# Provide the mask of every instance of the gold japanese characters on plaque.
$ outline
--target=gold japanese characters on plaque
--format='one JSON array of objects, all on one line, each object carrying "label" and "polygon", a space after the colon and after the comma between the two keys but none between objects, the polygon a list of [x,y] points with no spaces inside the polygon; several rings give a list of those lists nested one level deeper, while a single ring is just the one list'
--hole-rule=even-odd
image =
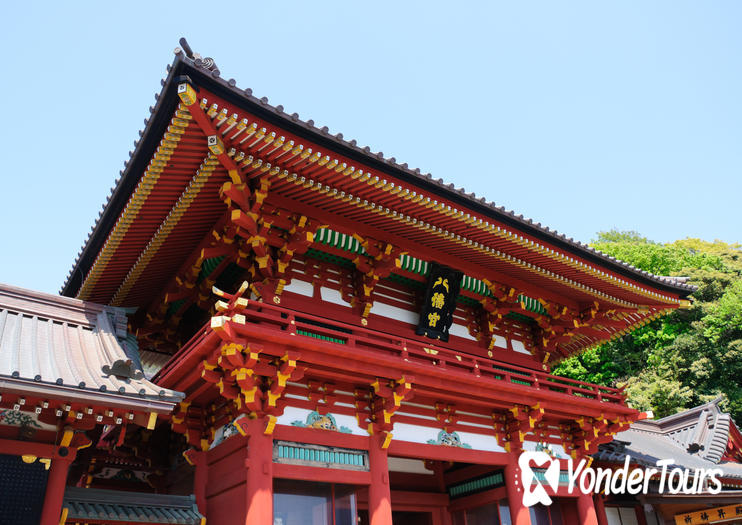
[{"label": "gold japanese characters on plaque", "polygon": [[420,319],[416,331],[417,335],[424,335],[430,338],[448,341],[449,331],[451,325],[462,278],[463,273],[433,262],[428,277],[428,281],[420,315]]}]

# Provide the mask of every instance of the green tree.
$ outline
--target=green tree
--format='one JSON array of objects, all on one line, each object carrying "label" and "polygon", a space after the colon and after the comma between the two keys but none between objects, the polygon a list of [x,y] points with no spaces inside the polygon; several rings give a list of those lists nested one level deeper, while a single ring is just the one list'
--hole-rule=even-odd
[{"label": "green tree", "polygon": [[630,405],[641,410],[653,410],[657,417],[663,417],[707,401],[719,395],[725,397],[726,407],[738,423],[742,423],[742,246],[719,241],[709,242],[697,239],[686,239],[664,244],[651,241],[637,233],[612,230],[600,233],[592,245],[596,249],[657,275],[684,276],[698,288],[692,295],[693,303],[689,309],[678,310],[621,338],[563,361],[553,369],[556,374],[605,385],[625,385]]}]

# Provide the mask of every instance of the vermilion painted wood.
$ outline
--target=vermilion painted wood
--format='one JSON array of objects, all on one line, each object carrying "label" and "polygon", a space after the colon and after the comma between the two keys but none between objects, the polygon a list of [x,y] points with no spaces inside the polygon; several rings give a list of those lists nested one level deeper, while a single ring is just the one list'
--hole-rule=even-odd
[{"label": "vermilion painted wood", "polygon": [[[390,348],[387,344],[387,354],[390,350],[402,357],[406,354],[399,350],[408,344],[407,358],[408,362],[413,358],[429,364],[434,362],[437,366],[435,371],[427,370],[432,374],[446,377],[450,377],[448,367],[460,369],[468,363],[469,372],[486,372],[485,365],[476,369],[471,366],[490,363],[495,366],[501,366],[497,360],[463,355],[451,350],[431,345],[437,353],[434,357],[421,351],[425,343],[396,337],[383,334],[382,340],[378,340],[382,333],[369,331],[349,324],[338,324],[339,327],[348,328],[359,335],[355,337],[354,342],[366,344],[373,343],[375,337],[379,343],[383,340],[395,343]],[[189,392],[189,398],[193,399],[193,386],[194,382],[198,383],[200,389],[208,389],[200,380],[200,375],[197,365],[205,355],[202,345],[198,344],[198,340],[205,337],[211,342],[216,340],[212,333],[205,327],[204,332],[200,332],[192,341],[181,350],[171,364],[161,371],[157,379],[160,384]],[[565,384],[564,389],[569,393],[615,400],[617,405],[622,401],[622,397],[617,390],[563,379],[559,379],[560,384]],[[368,376],[378,375],[389,370],[390,366],[388,362],[382,368],[375,364],[376,358],[372,356],[363,363],[357,359],[347,361],[342,373],[346,378],[349,372],[357,371]],[[495,372],[505,377],[506,382],[514,377],[522,381],[531,381],[533,385],[542,384],[548,385],[553,376],[543,375],[539,372],[534,372],[525,368],[521,369],[503,361],[503,365],[515,370],[521,370],[523,375],[510,376],[506,373]],[[331,361],[348,353],[349,348],[344,349],[334,348],[341,345],[335,345],[302,337],[302,344],[307,344],[313,347],[329,350],[324,357]],[[538,397],[530,398],[507,399],[507,394],[501,394],[501,399],[507,402],[538,402]],[[276,325],[277,318],[255,313],[256,321],[272,322]],[[189,373],[190,377],[180,381],[171,382],[175,374]],[[305,328],[315,332],[322,330],[310,325]],[[272,308],[268,305],[261,305],[260,309],[268,311]],[[353,362],[353,370],[348,370],[347,362]],[[200,352],[192,353],[194,347],[202,347]],[[251,329],[257,330],[263,328],[250,324]],[[593,409],[593,415],[600,415],[597,409]],[[588,399],[574,398],[581,403]],[[557,403],[556,410],[563,406],[563,403]],[[384,350],[384,346],[376,345],[377,349]],[[275,352],[282,352],[280,345]],[[529,395],[520,388],[521,394]],[[444,364],[448,365],[446,370],[442,370]],[[442,393],[436,393],[439,397],[446,395]],[[365,382],[363,377],[356,378]],[[457,356],[463,360],[453,359]],[[326,377],[330,372],[325,370]],[[280,312],[287,312],[284,308]],[[414,372],[419,375],[421,371]],[[285,322],[281,326],[286,327]],[[328,320],[314,317],[316,319]]]},{"label": "vermilion painted wood", "polygon": [[207,509],[211,512],[213,501],[222,499],[222,495],[226,493],[234,493],[237,488],[243,491],[246,481],[246,471],[245,462],[247,458],[247,438],[242,436],[234,436],[215,448],[204,453],[206,460],[208,482],[205,492],[207,500]]},{"label": "vermilion painted wood", "polygon": [[208,524],[212,523],[228,525],[247,525],[245,520],[246,506],[246,485],[243,483],[232,488],[209,497],[207,501],[208,514],[206,515]]},{"label": "vermilion painted wood", "polygon": [[[448,500],[447,497],[439,499],[440,493],[432,492],[419,492],[399,490],[391,490],[391,496],[392,506],[395,511],[406,511],[430,513],[433,525],[451,525],[451,517],[447,507]],[[368,490],[360,489],[356,494],[356,499],[358,510],[368,510]]]},{"label": "vermilion painted wood", "polygon": [[219,337],[216,333],[209,329],[207,324],[193,336],[187,344],[181,347],[179,351],[175,353],[168,363],[153,377],[153,382],[160,385],[173,384],[189,372],[194,370],[195,366],[203,356],[193,353],[192,349],[196,347],[211,347],[219,341]]},{"label": "vermilion painted wood", "polygon": [[607,518],[602,494],[596,494],[593,499],[597,517],[599,525],[609,525]]},{"label": "vermilion painted wood", "polygon": [[242,447],[235,450],[229,454],[217,459],[213,460],[210,457],[208,461],[208,466],[212,475],[218,477],[225,475],[235,469],[235,465],[239,465],[239,470],[245,466],[245,461],[247,457],[246,451],[248,447]]},{"label": "vermilion painted wood", "polygon": [[372,436],[369,440],[369,450],[370,482],[368,494],[368,498],[370,525],[392,525],[392,511],[387,457],[388,451],[382,448],[381,443],[382,436]]},{"label": "vermilion painted wood", "polygon": [[262,419],[254,419],[247,423],[247,433],[248,437],[247,458],[244,464],[247,468],[246,499],[246,513],[244,521],[245,525],[273,525],[273,448],[273,437],[265,434],[266,421]]},{"label": "vermilion painted wood", "polygon": [[450,472],[444,473],[445,484],[448,486],[489,474],[502,469],[494,468],[490,465],[478,464],[474,464],[465,467],[456,469]]},{"label": "vermilion painted wood", "polygon": [[[480,237],[484,240],[488,235],[483,232],[474,235],[470,228],[455,219],[449,218],[408,202],[404,203],[394,196],[386,196],[380,191],[359,181],[354,181],[334,173],[311,166],[305,174],[299,169],[292,169],[300,175],[304,174],[324,183],[333,185],[363,198],[377,198],[377,201],[386,205],[395,204],[409,214],[426,218],[451,230],[476,238]],[[249,113],[223,101],[203,89],[199,96],[206,96],[211,104],[212,99],[222,108],[226,108],[230,114],[234,112],[238,114],[239,118],[247,117],[250,122],[255,122],[258,126],[285,136],[287,140],[294,140],[298,143],[310,147],[315,151],[324,151],[312,143],[265,122]],[[327,198],[318,196],[309,190],[303,193],[313,200],[324,200],[328,209],[339,206],[338,202]],[[358,163],[334,152],[328,152],[331,156],[350,166],[364,167]],[[454,207],[458,207],[446,199],[418,189],[418,193]],[[474,211],[472,215],[486,220],[492,223],[505,226],[490,218],[486,218]],[[556,252],[561,252],[560,249],[542,240],[537,241]],[[533,255],[542,263],[554,261],[543,255]],[[401,183],[392,175],[386,173],[382,176],[390,182]],[[512,252],[521,255],[525,252],[524,248],[514,245]],[[561,262],[564,269],[577,273],[575,269]],[[521,232],[521,237],[530,240],[537,240],[531,236]],[[577,262],[588,263],[583,258],[573,257]],[[273,160],[273,165],[281,165],[280,161]],[[507,241],[498,239],[502,244]],[[394,224],[398,228],[405,226]],[[287,182],[284,186],[291,187]]]},{"label": "vermilion painted wood", "polygon": [[[58,437],[56,429],[52,430],[37,430],[34,435],[34,443],[53,444]],[[0,428],[0,439],[16,440],[14,439],[18,437],[18,427],[2,425]]]},{"label": "vermilion painted wood", "polygon": [[[279,357],[285,354],[288,345],[299,350],[300,367],[309,365],[309,378],[332,381],[339,391],[351,392],[358,387],[367,387],[378,377],[400,378],[404,375],[413,383],[414,403],[423,406],[403,405],[395,421],[439,427],[433,408],[437,403],[452,403],[458,410],[481,414],[480,419],[468,414],[449,428],[490,435],[490,428],[466,426],[467,422],[487,425],[492,409],[506,410],[515,405],[540,403],[547,413],[544,423],[571,420],[584,414],[614,418],[623,412],[629,419],[634,411],[624,406],[619,391],[561,379],[528,369],[472,357],[463,357],[460,362],[453,351],[438,347],[435,354],[424,351],[419,342],[397,339],[390,335],[349,325],[335,324],[347,332],[339,332],[298,321],[295,313],[282,307],[259,303],[251,303],[245,312],[249,322],[245,325],[234,325],[238,332],[248,326],[251,331],[246,335],[250,341],[262,343],[262,355]],[[219,337],[211,337],[210,329],[206,328],[194,337],[195,349],[188,345],[180,353],[179,367],[166,368],[163,373],[175,381],[176,385],[165,385],[187,391],[189,401],[194,401],[193,391],[201,392],[198,404],[205,405],[218,398],[218,392],[200,378],[198,363],[219,347]],[[290,336],[297,328],[344,338],[348,344],[340,345],[302,336]],[[328,410],[355,416],[353,405],[356,401],[351,394],[338,394],[337,398],[347,406],[328,406]],[[424,452],[431,458],[448,459],[450,451],[439,457],[441,446],[414,446],[418,455],[426,447],[431,447]],[[551,434],[559,431],[552,428],[531,438],[553,443],[561,442],[561,436]],[[293,405],[311,409],[319,408],[307,400],[283,398],[279,406]],[[310,392],[290,383],[285,393],[303,397]],[[613,396],[619,402],[605,403],[574,395],[576,393],[609,399]],[[318,431],[297,428],[313,441],[321,441]],[[554,380],[568,393],[553,393],[547,386]],[[504,366],[510,371],[494,370],[502,379],[493,381],[491,366]],[[261,369],[258,362],[256,373],[270,376],[273,371]],[[213,420],[226,422],[229,417],[210,414]],[[531,386],[515,384],[509,380],[516,379],[523,382],[532,381]],[[186,376],[176,380],[174,373],[183,373],[184,369],[189,371]],[[454,453],[468,458],[466,448]],[[336,433],[337,446],[343,446],[343,439]],[[326,319],[304,314],[305,319]],[[483,455],[479,454],[470,462],[479,462]],[[290,429],[286,435],[292,441]]]},{"label": "vermilion painted wood", "polygon": [[733,421],[730,421],[729,436],[727,446],[723,456],[722,455],[722,460],[734,461],[737,462],[742,461],[742,434],[739,429]]},{"label": "vermilion painted wood", "polygon": [[567,524],[579,524],[579,517],[577,509],[577,502],[575,498],[561,498],[553,500],[552,507],[556,507],[556,510],[560,510],[561,512],[562,523]]},{"label": "vermilion painted wood", "polygon": [[286,479],[310,481],[328,483],[334,483],[356,485],[370,485],[371,481],[371,475],[369,472],[319,467],[312,466],[275,463],[273,466],[273,476],[277,479]]},{"label": "vermilion painted wood", "polygon": [[517,458],[511,457],[509,463],[505,466],[504,474],[506,490],[511,517],[511,521],[513,525],[531,525],[530,514],[529,510],[523,504],[523,485],[520,470],[515,462]]},{"label": "vermilion painted wood", "polygon": [[[103,405],[99,402],[81,402],[75,398],[75,389],[70,387],[64,388],[60,387],[60,392],[57,397],[30,395],[24,390],[23,382],[3,387],[0,403],[0,409],[13,409],[14,405],[22,398],[21,412],[29,414],[35,413],[35,409],[47,402],[47,408],[42,408],[38,416],[39,421],[55,426],[60,423],[60,416],[56,415],[57,410],[63,410],[63,425],[68,425],[77,430],[92,430],[97,424],[115,424],[116,418],[120,418],[124,421],[146,427],[149,417],[149,413],[134,409],[130,405],[117,400],[115,406]],[[34,440],[38,442],[47,442],[49,436],[48,431],[40,430],[34,436]],[[5,434],[6,430],[0,429],[0,437],[16,437]],[[134,414],[134,420],[127,419],[129,412]],[[99,414],[103,417],[100,423],[96,419]],[[76,414],[81,414],[82,418],[78,419]],[[69,404],[70,410],[64,410]],[[51,441],[56,438],[53,433]],[[109,409],[113,413],[108,415]],[[92,413],[88,414],[90,408]]]},{"label": "vermilion painted wood", "polygon": [[475,494],[458,498],[452,500],[449,509],[451,513],[466,509],[474,508],[485,505],[498,502],[503,499],[507,499],[507,492],[506,487],[503,486]]},{"label": "vermilion painted wood", "polygon": [[[310,218],[323,212],[332,218],[328,223],[340,231],[366,233],[364,227],[373,228],[379,239],[398,239],[400,245],[420,256],[432,256],[435,260],[440,253],[446,253],[464,265],[472,265],[474,276],[499,276],[504,283],[523,284],[519,288],[565,303],[593,302],[594,297],[503,262],[494,262],[491,258],[386,218],[364,211],[355,209],[336,200],[296,186],[285,180],[274,180],[268,199],[285,199],[289,210],[296,210],[295,203],[305,202]],[[259,144],[244,150],[274,164],[362,197],[409,214],[526,260],[549,270],[620,298],[643,304],[656,304],[660,303],[585,272],[581,264],[588,264],[594,268],[600,268],[600,263],[590,263],[569,253],[573,265],[527,249],[510,239],[499,238],[421,205],[403,201],[374,187],[316,166],[292,163],[284,164],[274,153],[258,152]],[[192,112],[196,121],[189,126],[134,223],[127,232],[94,291],[95,298],[107,303],[106,294],[112,294],[165,217],[206,154],[205,135],[217,132],[212,121],[195,105]],[[193,255],[193,249],[224,212],[224,205],[215,191],[227,178],[223,168],[219,167],[167,239],[140,279],[133,287],[127,300],[135,300],[139,304],[146,304],[160,292],[162,284],[172,277],[172,271]],[[202,94],[231,111],[259,125],[263,122],[247,112],[228,104],[204,90]],[[362,165],[330,151],[325,151],[306,140],[295,137],[296,142],[358,167]],[[520,231],[519,238],[537,242],[556,253],[568,253],[549,242]],[[449,206],[462,208],[449,200],[425,191],[417,192]],[[293,135],[273,125],[266,124],[265,128],[289,139]],[[396,184],[400,182],[393,174],[379,173],[388,181]],[[605,274],[617,276],[628,282],[635,282],[630,278],[604,269]],[[469,210],[474,217],[485,218],[480,213]],[[487,217],[490,223],[505,226],[499,222]],[[511,225],[508,230],[518,232],[519,227]],[[228,164],[229,158],[222,154],[220,159]]]},{"label": "vermilion painted wood", "polygon": [[[106,271],[95,288],[90,300],[104,304],[108,303],[125,276],[143,249],[181,194],[186,184],[190,181],[199,165],[205,156],[205,137],[197,126],[192,125],[187,128],[178,148],[180,154],[171,161],[162,174],[145,205],[138,214],[136,223],[132,225],[123,237],[117,250],[106,267]],[[193,152],[191,156],[193,160],[177,161],[185,154]]]},{"label": "vermilion painted wood", "polygon": [[[393,507],[397,510],[415,510],[415,507],[427,506],[428,508],[443,507],[447,507],[450,502],[448,494],[434,491],[414,491],[398,489],[391,489],[390,494]],[[356,493],[356,503],[359,509],[365,510],[368,509],[368,487],[360,487]]]},{"label": "vermilion painted wood", "polygon": [[580,493],[577,499],[577,514],[578,512],[579,525],[598,525],[598,520],[595,509],[592,495],[588,494]]},{"label": "vermilion painted wood", "polygon": [[207,510],[207,502],[206,491],[208,484],[208,479],[209,467],[207,461],[206,452],[194,450],[190,450],[185,453],[189,462],[194,466],[194,477],[193,484],[194,494],[199,511],[204,516],[206,516]]},{"label": "vermilion painted wood", "polygon": [[422,459],[427,459],[443,461],[450,461],[499,466],[507,464],[511,456],[503,452],[492,452],[475,450],[456,447],[449,447],[408,442],[396,440],[392,440],[389,449],[389,454],[393,456]]},{"label": "vermilion painted wood", "polygon": [[638,525],[649,525],[647,524],[646,515],[644,509],[642,505],[636,505],[634,508],[637,519]]},{"label": "vermilion painted wood", "polygon": [[[340,365],[345,373],[364,373],[371,377],[389,377],[390,371],[400,374],[413,374],[417,388],[425,386],[445,392],[457,391],[471,401],[478,398],[491,405],[493,398],[523,404],[534,404],[539,401],[558,412],[580,406],[584,415],[617,414],[634,415],[635,411],[623,405],[623,396],[616,390],[563,379],[526,369],[517,374],[488,368],[498,366],[513,366],[477,358],[470,373],[455,371],[463,364],[456,359],[446,359],[448,367],[430,366],[431,360],[440,361],[452,352],[439,347],[433,359],[416,341],[402,340],[350,326],[338,325],[352,331],[345,346],[307,337],[289,335],[298,328],[302,328],[302,323],[295,320],[293,312],[271,305],[261,304],[255,307],[267,312],[273,311],[287,316],[268,315],[251,309],[244,312],[250,321],[244,325],[232,323],[234,330],[241,336],[264,342],[263,351],[281,357],[287,343],[301,350],[301,358],[304,363],[330,367]],[[532,387],[513,383],[511,379],[530,382]],[[372,351],[357,347],[370,343],[377,349]],[[165,385],[171,388],[187,389],[187,384]],[[202,358],[208,350],[191,348]],[[567,393],[553,392],[556,386],[564,389]],[[316,331],[318,327],[306,325],[305,330]],[[472,383],[471,375],[475,371],[477,376],[476,384]],[[615,401],[611,403],[601,403],[602,399]],[[488,389],[490,385],[496,388],[496,393]],[[278,344],[271,352],[271,343]],[[503,379],[495,379],[493,375],[500,375]],[[597,399],[580,397],[591,395]]]},{"label": "vermilion painted wood", "polygon": [[242,454],[242,459],[244,459],[248,440],[246,436],[236,435],[221,443],[218,447],[216,447],[206,452],[208,464],[210,466],[226,458],[234,460],[233,454]]},{"label": "vermilion painted wood", "polygon": [[67,478],[70,466],[75,456],[72,452],[68,457],[56,457],[52,459],[48,477],[47,484],[40,521],[40,525],[57,525],[59,524]]},{"label": "vermilion painted wood", "polygon": [[426,492],[403,490],[392,490],[390,493],[393,508],[401,510],[413,510],[409,507],[418,506],[431,508],[436,507],[445,507],[449,505],[449,497],[447,493],[435,492]]},{"label": "vermilion painted wood", "polygon": [[389,473],[391,490],[393,496],[395,490],[407,490],[427,492],[439,492],[439,487],[436,478],[431,471],[430,475],[402,472],[398,472],[390,471]]},{"label": "vermilion painted wood", "polygon": [[[566,295],[560,295],[546,288],[535,286],[523,278],[528,276],[514,277],[493,269],[482,266],[463,259],[457,259],[455,264],[456,268],[475,278],[488,278],[494,281],[505,282],[527,293],[535,294],[548,300],[557,302],[571,308],[578,308],[580,302],[588,302],[592,301],[592,296],[582,293],[566,292]],[[381,239],[403,248],[422,260],[440,260],[441,251],[430,248],[372,226],[364,222],[353,223],[351,228],[336,228],[340,230],[352,231],[365,237]],[[293,209],[302,214],[315,217],[322,223],[336,225],[339,218],[335,215],[282,196],[270,194],[267,200],[273,205],[287,209]]]},{"label": "vermilion painted wood", "polygon": [[[209,502],[215,497],[226,492],[231,491],[236,487],[243,487],[246,482],[246,472],[243,461],[241,464],[233,464],[231,469],[219,475],[209,469],[209,477],[210,481],[206,490],[206,497]],[[240,497],[244,497],[243,493]]]},{"label": "vermilion painted wood", "polygon": [[[426,346],[430,346],[431,340],[419,336],[415,336],[414,331],[410,329],[411,325],[402,321],[376,315],[372,313],[368,318],[367,329],[381,331],[391,335],[417,341]],[[462,354],[481,357],[487,360],[487,347],[482,343],[452,335],[444,348]],[[533,369],[541,369],[541,363],[532,356],[496,347],[492,351],[499,361]],[[281,302],[282,306],[300,312],[308,314],[316,313],[318,304],[315,299],[284,291]],[[357,326],[357,317],[349,308],[326,302],[321,302],[322,310],[326,318]]]},{"label": "vermilion painted wood", "polygon": [[74,460],[76,453],[76,449],[72,448],[65,448],[68,454],[64,457],[59,454],[60,447],[51,444],[23,441],[8,439],[0,439],[0,450],[3,454],[14,455],[33,455],[40,458],[45,458],[65,460],[69,459],[70,461]]},{"label": "vermilion painted wood", "polygon": [[276,425],[273,435],[274,440],[282,440],[321,445],[361,450],[368,450],[369,437],[316,429],[298,427],[281,425]]},{"label": "vermilion painted wood", "polygon": [[[464,357],[465,361],[460,361],[453,351],[430,344],[383,334],[341,323],[332,323],[340,327],[358,334],[348,340],[348,344],[335,350],[341,352],[346,351],[355,343],[368,345],[369,343],[381,350],[386,349],[394,354],[408,357],[417,356],[425,362],[440,362],[444,358],[449,367],[462,368],[469,362],[468,371],[474,371],[471,364],[488,363],[499,366],[504,366],[522,372],[523,378],[518,373],[518,379],[535,381],[536,376],[548,382],[553,376],[518,367],[507,363],[485,358]],[[273,316],[259,313],[258,310],[273,311],[287,315],[287,309],[265,304],[255,303],[255,310],[247,312],[254,322],[264,321],[282,327],[282,333],[273,335],[270,331],[266,332],[266,326],[251,323],[242,327],[237,326],[240,331],[250,329],[265,335],[267,340],[279,341],[276,337],[287,334],[286,329],[295,314],[289,313],[293,317],[281,319],[277,314]],[[619,399],[618,390],[607,387],[600,387],[577,381],[559,378],[573,393],[577,388],[581,394]],[[341,346],[310,339],[302,339],[302,343],[306,343],[321,348],[330,348]],[[161,384],[172,384],[164,379],[171,371],[172,365],[158,375],[157,381]],[[324,330],[310,324],[304,325],[300,321],[294,325],[316,333]],[[435,357],[423,351],[424,343],[436,350]],[[196,346],[201,346],[197,340],[186,345],[181,352]],[[321,322],[328,320],[309,315],[308,317]],[[198,354],[192,361],[196,364],[203,355]],[[343,336],[347,335],[327,331],[328,334]],[[401,351],[407,346],[406,354]],[[182,361],[176,364],[181,365]]]}]

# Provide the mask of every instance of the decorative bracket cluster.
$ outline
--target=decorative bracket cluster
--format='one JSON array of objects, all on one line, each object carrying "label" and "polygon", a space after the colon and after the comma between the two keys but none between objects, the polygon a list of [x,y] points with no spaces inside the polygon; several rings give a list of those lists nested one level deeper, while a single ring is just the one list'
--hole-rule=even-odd
[{"label": "decorative bracket cluster", "polygon": [[[170,281],[163,291],[159,300],[154,301],[146,315],[145,324],[138,337],[146,338],[158,330],[164,330],[165,337],[171,339],[176,333],[176,329],[184,313],[193,302],[206,311],[210,308],[211,289],[216,278],[236,254],[234,239],[236,227],[229,225],[222,218],[204,238],[198,247]],[[205,260],[219,258],[223,260],[209,275],[202,278],[201,274]],[[172,311],[168,311],[177,300],[181,303]],[[155,337],[150,343],[157,345],[158,341]]]},{"label": "decorative bracket cluster", "polygon": [[319,381],[310,379],[307,383],[309,389],[308,400],[315,404],[315,410],[321,415],[326,415],[330,412],[337,401],[337,397],[334,393],[336,388],[334,384]]},{"label": "decorative bracket cluster", "polygon": [[207,450],[209,445],[209,441],[206,436],[207,423],[204,417],[203,410],[198,407],[191,406],[190,401],[182,401],[175,409],[171,417],[171,428],[175,432],[185,435],[187,443],[202,450]]},{"label": "decorative bracket cluster", "polygon": [[[541,351],[545,363],[554,352],[566,356],[560,346],[568,343],[580,335],[603,340],[610,338],[610,333],[605,329],[622,329],[626,324],[620,319],[621,313],[614,309],[600,312],[600,304],[596,301],[588,308],[580,312],[565,306],[556,304],[540,298],[538,300],[546,313],[542,315],[534,315],[532,311],[527,314],[536,320],[537,327],[534,331],[534,346]],[[495,328],[502,322],[503,316],[512,311],[522,311],[527,308],[521,301],[521,293],[516,289],[483,280],[491,295],[480,300],[481,309],[471,313],[469,320],[469,332],[480,341],[486,342],[490,351],[494,345]]]},{"label": "decorative bracket cluster", "polygon": [[246,318],[240,313],[249,303],[243,296],[250,286],[245,282],[235,294],[228,294],[215,288],[214,293],[223,299],[216,303],[216,309],[221,314],[212,318],[211,327],[223,341],[213,354],[204,359],[200,366],[201,374],[204,380],[217,386],[222,397],[231,400],[239,413],[246,414],[253,418],[267,418],[265,433],[271,434],[277,418],[283,411],[283,405],[279,402],[289,380],[297,381],[303,377],[304,369],[296,365],[300,355],[297,351],[289,350],[279,357],[264,354],[262,346],[251,343],[237,336],[231,326],[231,322],[244,323]]},{"label": "decorative bracket cluster", "polygon": [[397,265],[399,257],[404,252],[391,244],[367,238],[354,234],[353,236],[359,241],[367,254],[358,254],[353,261],[357,271],[355,283],[355,295],[351,299],[351,305],[355,312],[365,320],[368,316],[373,305],[372,293],[379,280],[388,276]]},{"label": "decorative bracket cluster", "polygon": [[495,284],[485,279],[483,281],[492,295],[484,298],[480,301],[482,308],[477,324],[478,326],[475,335],[479,341],[484,339],[487,343],[488,350],[493,350],[495,343],[495,328],[500,324],[503,316],[520,306],[518,292],[513,288],[501,286]]},{"label": "decorative bracket cluster", "polygon": [[603,417],[595,418],[583,416],[570,425],[561,425],[561,438],[565,451],[576,459],[596,453],[599,445],[610,442],[615,434],[630,427],[630,421],[623,417],[610,421]]},{"label": "decorative bracket cluster", "polygon": [[440,422],[444,431],[448,433],[455,431],[455,427],[460,417],[456,415],[457,409],[455,405],[440,403],[435,403],[435,414],[436,420]]},{"label": "decorative bracket cluster", "polygon": [[537,425],[542,419],[544,415],[544,409],[538,403],[532,407],[524,405],[516,405],[506,412],[493,412],[492,416],[495,435],[499,445],[503,447],[507,452],[515,452],[522,450],[526,435],[535,431]]},{"label": "decorative bracket cluster", "polygon": [[[257,129],[256,124],[249,125],[245,119],[238,122],[237,114],[229,115],[226,107],[219,113],[216,104],[208,108],[203,100],[200,104],[194,87],[185,82],[178,85],[178,95],[198,125],[207,137],[207,145],[211,154],[215,156],[227,171],[230,178],[220,189],[220,196],[230,210],[230,221],[237,229],[237,234],[242,238],[235,263],[247,269],[253,280],[263,280],[255,291],[264,296],[271,296],[276,303],[280,302],[280,295],[286,282],[285,275],[290,260],[295,253],[304,253],[311,244],[318,225],[310,225],[304,216],[292,218],[290,224],[280,224],[288,233],[279,236],[271,232],[275,216],[264,211],[264,204],[270,188],[271,178],[277,175],[281,178],[287,176],[288,172],[257,157],[257,153],[264,147],[282,148],[285,153],[291,152],[290,158],[306,160],[312,152],[299,147],[294,148],[292,140],[285,144],[282,137],[276,140],[275,134],[265,134],[265,129]],[[236,148],[260,148],[254,151],[255,157]],[[319,160],[319,154],[315,154],[310,161],[315,162]]]},{"label": "decorative bracket cluster", "polygon": [[596,301],[588,308],[580,312],[575,311],[563,306],[559,306],[540,300],[548,315],[537,316],[536,321],[540,329],[536,337],[538,346],[548,353],[558,352],[559,344],[567,344],[579,335],[592,337],[596,343],[610,339],[616,330],[622,330],[626,328],[626,322],[622,319],[623,313],[616,309],[600,311],[600,304]]},{"label": "decorative bracket cluster", "polygon": [[[275,303],[280,303],[280,296],[284,287],[288,282],[287,270],[294,255],[303,254],[309,249],[313,242],[316,231],[323,226],[308,220],[306,216],[299,215],[289,218],[287,230],[274,250],[275,257],[268,255],[268,259],[256,258],[259,269],[262,273],[264,280],[262,284],[258,286],[259,292],[264,299],[271,295]],[[265,269],[261,269],[263,262],[267,265]],[[261,218],[262,222],[267,219]]]},{"label": "decorative bracket cluster", "polygon": [[382,448],[388,448],[392,438],[393,423],[392,419],[394,415],[401,406],[402,401],[411,399],[412,393],[412,378],[404,376],[397,380],[376,379],[371,385],[371,392],[359,388],[355,392],[356,418],[360,427],[365,428],[370,435],[383,435]]}]

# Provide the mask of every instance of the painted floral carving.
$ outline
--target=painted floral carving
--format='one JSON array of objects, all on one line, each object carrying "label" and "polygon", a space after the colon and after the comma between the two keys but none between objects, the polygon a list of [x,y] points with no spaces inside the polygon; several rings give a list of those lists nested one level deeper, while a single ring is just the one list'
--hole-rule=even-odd
[{"label": "painted floral carving", "polygon": [[18,411],[8,409],[4,410],[0,410],[0,424],[24,427],[42,428],[35,418],[28,414]]},{"label": "painted floral carving", "polygon": [[320,415],[317,411],[313,411],[308,414],[305,423],[298,420],[291,422],[293,426],[326,430],[335,431],[343,433],[353,433],[350,429],[344,426],[338,427],[334,417],[333,418],[332,414]]},{"label": "painted floral carving", "polygon": [[438,435],[436,440],[428,440],[427,442],[428,444],[449,446],[463,448],[471,449],[472,447],[467,444],[462,442],[460,437],[457,432],[453,432],[449,433],[444,430],[441,430]]}]

